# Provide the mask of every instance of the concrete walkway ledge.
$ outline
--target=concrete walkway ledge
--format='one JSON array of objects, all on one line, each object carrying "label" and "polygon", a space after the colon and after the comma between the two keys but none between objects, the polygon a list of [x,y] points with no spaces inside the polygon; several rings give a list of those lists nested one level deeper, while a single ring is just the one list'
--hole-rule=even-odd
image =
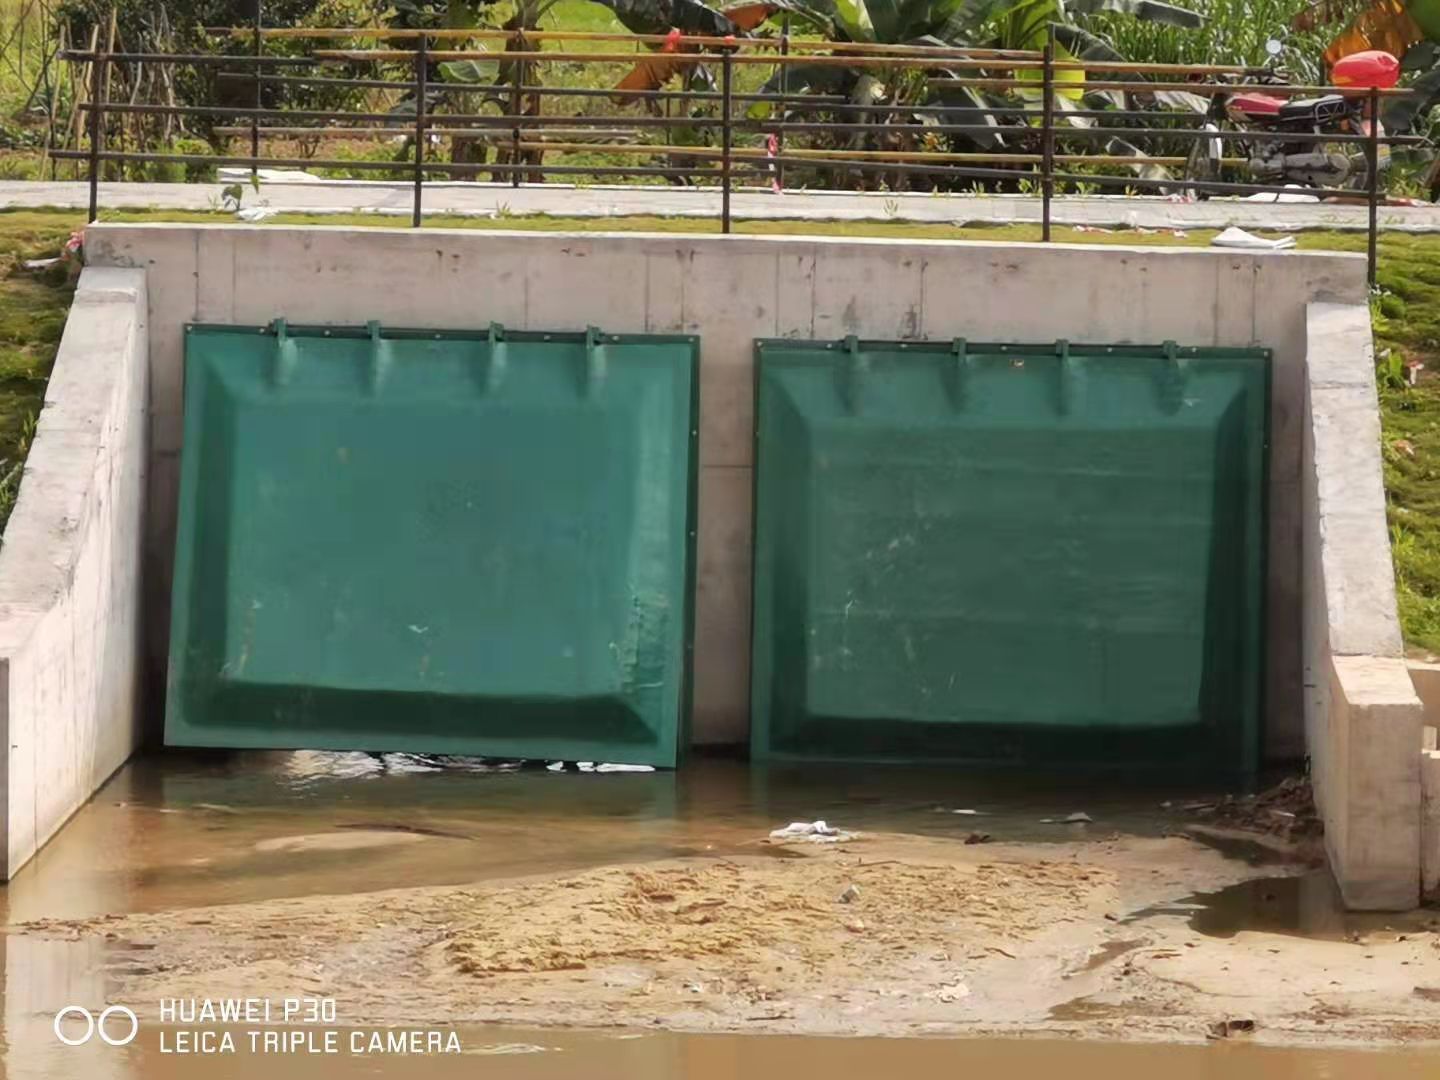
[{"label": "concrete walkway ledge", "polygon": [[1416,906],[1421,892],[1421,771],[1424,713],[1404,659],[1386,517],[1380,450],[1380,416],[1374,380],[1373,336],[1367,305],[1317,302],[1308,305],[1302,492],[1303,624],[1306,740],[1316,804],[1322,818],[1331,865],[1348,908],[1401,911]]},{"label": "concrete walkway ledge", "polygon": [[142,270],[91,268],[82,271],[12,515],[0,546],[0,722],[5,748],[0,755],[0,810],[5,838],[3,876],[8,881],[130,755],[139,741],[140,569],[147,444],[148,345],[146,276]]}]

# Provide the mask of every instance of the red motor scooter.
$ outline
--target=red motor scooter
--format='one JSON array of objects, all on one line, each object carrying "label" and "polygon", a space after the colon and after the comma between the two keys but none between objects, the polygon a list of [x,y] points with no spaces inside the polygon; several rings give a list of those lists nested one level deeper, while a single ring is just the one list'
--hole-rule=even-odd
[{"label": "red motor scooter", "polygon": [[[1369,115],[1369,98],[1365,95],[1330,94],[1309,98],[1296,98],[1267,92],[1263,89],[1213,95],[1204,128],[1216,137],[1195,137],[1186,163],[1185,180],[1201,183],[1219,181],[1227,143],[1233,158],[1238,143],[1252,181],[1261,184],[1293,184],[1314,188],[1365,190],[1369,185],[1369,164],[1364,141],[1335,141],[1334,135],[1369,135],[1371,122],[1380,124],[1379,135],[1385,135],[1383,124]],[[1399,62],[1387,53],[1362,53],[1340,60],[1331,73],[1336,85],[1388,88],[1399,82]],[[1381,175],[1390,165],[1389,145],[1380,143],[1376,161]],[[1220,138],[1219,133],[1226,130],[1253,133],[1255,138]],[[1266,82],[1284,86],[1284,79],[1273,72],[1259,78],[1262,88]],[[1271,41],[1271,56],[1278,56],[1280,43]],[[1203,187],[1193,190],[1200,199],[1208,196]]]}]

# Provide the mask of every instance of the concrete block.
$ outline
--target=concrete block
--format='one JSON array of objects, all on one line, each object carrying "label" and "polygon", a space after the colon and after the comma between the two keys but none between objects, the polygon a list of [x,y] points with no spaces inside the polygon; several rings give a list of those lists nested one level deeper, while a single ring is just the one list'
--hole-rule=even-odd
[{"label": "concrete block", "polygon": [[1433,747],[1422,751],[1420,756],[1422,800],[1421,829],[1421,898],[1426,901],[1440,899],[1440,754]]},{"label": "concrete block", "polygon": [[[1413,686],[1424,707],[1427,733],[1435,731],[1440,725],[1440,663],[1413,659],[1408,659],[1407,666]],[[1437,749],[1435,745],[1426,744],[1425,749]],[[1428,733],[1426,739],[1431,737]]]},{"label": "concrete block", "polygon": [[1315,388],[1346,387],[1360,388],[1373,395],[1375,382],[1373,335],[1366,308],[1362,319],[1361,303],[1316,302],[1310,305],[1307,315],[1307,336],[1312,343],[1305,356],[1311,383]]},{"label": "concrete block", "polygon": [[[525,325],[530,330],[583,330],[592,324],[610,332],[641,332],[646,324],[646,256],[633,246],[621,248],[606,243],[572,238],[566,243],[543,253],[530,248],[513,239],[507,243],[515,255],[500,258],[500,264],[512,259],[524,268]],[[472,311],[483,311],[490,291],[472,292]]]},{"label": "concrete block", "polygon": [[0,750],[4,845],[0,874],[11,877],[131,753],[140,738],[138,678],[140,660],[142,523],[147,447],[147,290],[144,270],[84,270],[55,364],[54,373],[0,556]]},{"label": "concrete block", "polygon": [[1399,657],[1403,650],[1389,545],[1389,535],[1382,512],[1373,514],[1336,512],[1321,517],[1318,539],[1323,562],[1330,651],[1338,655],[1371,655]]},{"label": "concrete block", "polygon": [[1421,756],[1423,709],[1402,659],[1389,657],[1336,656],[1331,659],[1327,769],[1323,781],[1328,787],[1324,801],[1327,850],[1346,905],[1360,910],[1408,910],[1418,903],[1421,871]]},{"label": "concrete block", "polygon": [[697,676],[695,736],[703,742],[743,736],[746,696],[735,680],[748,669],[749,523],[753,340],[757,335],[831,339],[853,333],[872,338],[1115,341],[1187,340],[1197,344],[1266,345],[1274,349],[1270,579],[1269,748],[1284,756],[1298,750],[1302,697],[1297,605],[1300,592],[1301,455],[1307,303],[1364,304],[1364,259],[1308,253],[1273,255],[1204,250],[871,239],[322,228],[104,224],[91,227],[88,252],[92,266],[142,266],[150,272],[155,471],[151,480],[147,591],[152,607],[152,671],[163,671],[164,617],[168,601],[181,390],[180,326],[200,313],[223,312],[227,294],[235,322],[262,323],[281,315],[296,321],[342,323],[378,318],[393,325],[478,326],[495,319],[510,326],[580,328],[591,322],[616,331],[693,332],[702,335],[701,558],[712,570],[699,595],[697,616],[711,645],[710,674]]},{"label": "concrete block", "polygon": [[749,738],[749,699],[752,513],[750,468],[711,467],[700,470],[694,677],[694,726],[704,742],[740,742]]},{"label": "concrete block", "polygon": [[196,321],[209,323],[232,324],[236,322],[235,311],[236,296],[243,292],[236,279],[235,244],[237,238],[233,232],[224,228],[207,230],[197,233],[196,262]]},{"label": "concrete block", "polygon": [[[700,462],[702,466],[750,467],[753,459],[754,397],[753,364],[725,363],[710,360],[712,353],[725,347],[720,343],[708,344],[702,339],[702,360],[700,376]],[[744,341],[731,348],[752,344]]]},{"label": "concrete block", "polygon": [[1215,269],[1214,332],[1212,343],[1217,346],[1244,347],[1269,345],[1273,347],[1275,343],[1262,341],[1257,335],[1256,312],[1259,273],[1262,262],[1253,257],[1239,253],[1231,253],[1229,258],[1216,259]]},{"label": "concrete block", "polygon": [[685,280],[683,271],[685,260],[683,252],[671,249],[645,251],[645,294],[646,298],[645,331],[649,333],[684,333],[684,296]]},{"label": "concrete block", "polygon": [[782,250],[777,257],[777,290],[775,335],[779,337],[811,340],[815,339],[815,282],[816,252],[813,247],[808,250]]},{"label": "concrete block", "polygon": [[852,335],[880,340],[917,339],[922,335],[921,253],[908,245],[884,247],[825,244],[817,246],[813,284],[814,302],[813,325],[815,339],[830,340]]}]

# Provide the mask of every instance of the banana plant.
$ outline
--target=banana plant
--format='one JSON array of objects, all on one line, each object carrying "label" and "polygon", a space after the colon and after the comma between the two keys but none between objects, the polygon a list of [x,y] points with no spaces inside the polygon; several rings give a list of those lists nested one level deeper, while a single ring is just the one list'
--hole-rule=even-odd
[{"label": "banana plant", "polygon": [[[1045,48],[1054,29],[1057,60],[1117,60],[1123,58],[1102,38],[1076,25],[1075,17],[1106,11],[1187,28],[1201,25],[1203,17],[1191,10],[1155,0],[792,0],[791,15],[832,41],[886,44],[921,44],[1035,51]],[[1007,96],[964,85],[907,78],[904,71],[888,77],[882,71],[801,65],[777,74],[764,89],[789,92],[843,96],[860,113],[911,126],[926,123],[984,128],[957,141],[991,152],[1026,138],[1025,128],[1002,120],[995,111]],[[1056,71],[1056,107],[1065,112],[1082,102],[1080,88],[1065,85],[1084,81],[1083,69]],[[940,106],[945,111],[907,114],[893,110],[864,114],[864,106],[880,103]],[[964,73],[938,62],[927,76],[956,76]],[[1039,85],[1019,90],[1021,99],[1038,100]],[[1040,71],[1023,71],[1020,78],[1040,83]],[[1117,144],[1106,148],[1114,154],[1134,150]],[[1101,95],[1086,103],[1102,106],[1107,96]],[[855,136],[851,145],[859,145],[865,136]]]},{"label": "banana plant", "polygon": [[1408,131],[1440,104],[1440,0],[1369,0],[1356,11],[1342,0],[1318,0],[1295,17],[1296,29],[1311,30],[1327,24],[1346,23],[1323,54],[1327,69],[1345,56],[1372,49],[1386,51],[1399,58],[1413,95],[1392,99],[1385,107],[1383,117],[1386,128],[1393,132]]}]

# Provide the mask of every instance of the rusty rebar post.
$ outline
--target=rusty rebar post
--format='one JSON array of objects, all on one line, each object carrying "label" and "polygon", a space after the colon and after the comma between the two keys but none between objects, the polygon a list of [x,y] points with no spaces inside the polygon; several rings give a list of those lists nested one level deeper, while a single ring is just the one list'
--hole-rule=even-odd
[{"label": "rusty rebar post", "polygon": [[1054,190],[1054,79],[1055,33],[1053,24],[1049,27],[1043,62],[1042,148],[1041,177],[1042,211],[1042,241],[1048,243],[1052,240],[1051,206]]},{"label": "rusty rebar post", "polygon": [[[517,60],[512,62],[512,85],[510,99],[510,111],[513,124],[512,131],[512,169],[511,174],[512,188],[518,188],[521,183],[520,161],[522,93],[525,71],[525,64]],[[525,51],[523,29],[515,39],[519,51]]]},{"label": "rusty rebar post", "polygon": [[414,186],[412,214],[412,227],[419,228],[422,222],[425,149],[428,136],[426,103],[428,74],[428,37],[422,34],[417,40],[415,59],[416,115],[414,138],[415,148]]},{"label": "rusty rebar post", "polygon": [[[781,124],[785,123],[786,111],[785,97],[788,90],[788,75],[790,64],[782,63],[780,70],[780,99],[777,110]],[[782,16],[782,31],[780,39],[779,51],[782,58],[790,54],[790,17],[788,12]],[[783,157],[785,149],[785,131],[782,126],[776,133],[776,157]],[[776,163],[775,168],[775,187],[781,191],[784,187],[784,164]]]},{"label": "rusty rebar post", "polygon": [[721,230],[724,235],[731,232],[731,183],[732,161],[732,83],[733,69],[731,48],[723,52],[722,67],[722,156],[721,160],[722,182],[722,201]]},{"label": "rusty rebar post", "polygon": [[1366,151],[1368,170],[1368,281],[1371,288],[1376,287],[1378,279],[1378,213],[1380,194],[1379,161],[1380,129],[1380,89],[1372,87],[1369,96],[1369,123]]},{"label": "rusty rebar post", "polygon": [[[263,39],[263,0],[254,0],[253,35],[253,54],[256,60],[254,67],[254,107],[258,110],[263,108],[263,66],[261,62],[264,48]],[[257,162],[260,156],[260,125],[258,116],[251,120],[251,158]],[[252,186],[258,186],[258,164],[252,164],[251,173]]]},{"label": "rusty rebar post", "polygon": [[93,59],[91,68],[92,82],[90,94],[89,202],[88,222],[98,221],[98,194],[101,164],[106,69],[109,55],[101,49]]}]

